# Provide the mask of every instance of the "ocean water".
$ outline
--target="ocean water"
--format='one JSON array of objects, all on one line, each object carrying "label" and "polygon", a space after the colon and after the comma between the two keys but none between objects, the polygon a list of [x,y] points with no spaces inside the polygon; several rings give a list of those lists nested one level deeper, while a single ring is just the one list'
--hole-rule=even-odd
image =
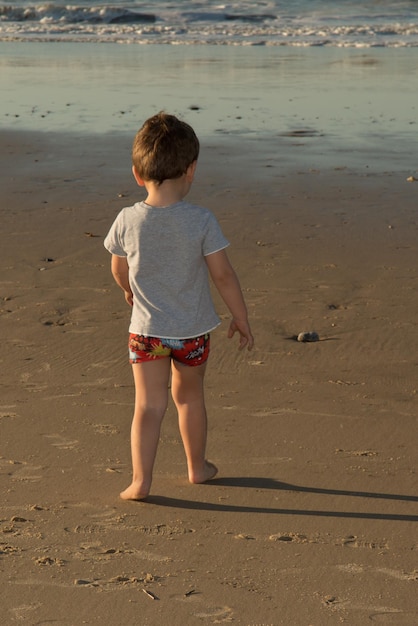
[{"label": "ocean water", "polygon": [[139,2],[135,0],[113,0],[109,2],[79,0],[69,1],[0,0],[0,41],[36,41],[103,42],[144,44],[235,45],[298,46],[302,47],[325,46],[366,48],[377,47],[418,47],[418,0],[275,0],[222,2],[218,0],[156,0],[152,2]]}]

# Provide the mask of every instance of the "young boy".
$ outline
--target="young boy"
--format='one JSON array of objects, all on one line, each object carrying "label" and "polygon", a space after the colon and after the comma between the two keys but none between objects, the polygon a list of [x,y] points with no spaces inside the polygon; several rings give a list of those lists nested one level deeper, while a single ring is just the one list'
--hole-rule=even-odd
[{"label": "young boy", "polygon": [[135,383],[135,408],[131,431],[131,446],[133,477],[130,486],[120,494],[122,499],[141,500],[149,494],[162,421],[167,407],[169,378],[171,373],[171,393],[178,412],[179,427],[186,455],[189,482],[202,483],[216,476],[217,468],[205,458],[207,426],[203,381],[209,352],[210,333],[220,322],[214,308],[210,293],[208,272],[232,315],[228,338],[238,332],[240,337],[239,348],[253,349],[253,339],[239,282],[224,250],[229,244],[210,210],[184,202],[193,181],[199,150],[199,142],[192,128],[172,115],[161,112],[146,121],[135,137],[132,155],[134,176],[139,186],[144,186],[148,194],[146,200],[121,210],[103,243],[112,256],[111,268],[114,279],[124,292],[126,302],[132,307],[129,341],[129,355]]}]

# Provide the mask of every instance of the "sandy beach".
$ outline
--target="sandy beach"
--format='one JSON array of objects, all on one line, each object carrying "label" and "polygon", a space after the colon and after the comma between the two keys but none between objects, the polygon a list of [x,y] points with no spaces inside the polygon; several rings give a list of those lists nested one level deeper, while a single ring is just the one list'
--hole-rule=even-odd
[{"label": "sandy beach", "polygon": [[[0,137],[2,179],[1,314],[0,486],[2,618],[5,624],[183,625],[232,623],[248,626],[311,626],[380,624],[414,626],[418,623],[417,579],[418,482],[416,473],[418,332],[417,193],[418,161],[378,132],[387,154],[353,149],[329,155],[327,133],[280,132],[269,138],[226,132],[204,136],[196,183],[188,198],[213,210],[231,242],[230,253],[245,292],[256,341],[254,352],[242,354],[226,338],[226,309],[215,295],[223,324],[213,334],[206,390],[209,419],[209,456],[220,468],[219,476],[208,485],[189,486],[173,405],[166,412],[151,497],[145,503],[122,502],[117,496],[130,479],[129,435],[134,393],[126,350],[129,311],[112,279],[103,239],[117,211],[143,197],[130,174],[130,140],[142,119],[128,133],[126,128],[108,134],[8,127],[4,116]],[[301,331],[316,331],[321,341],[305,344],[294,339]]]}]

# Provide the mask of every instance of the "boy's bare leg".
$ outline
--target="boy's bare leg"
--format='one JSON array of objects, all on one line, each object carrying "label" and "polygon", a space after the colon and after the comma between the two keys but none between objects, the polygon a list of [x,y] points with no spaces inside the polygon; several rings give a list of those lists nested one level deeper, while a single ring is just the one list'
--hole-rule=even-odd
[{"label": "boy's bare leg", "polygon": [[205,459],[207,432],[207,418],[204,397],[204,377],[206,365],[196,366],[186,366],[172,361],[172,396],[178,412],[180,433],[183,441],[187,461],[189,482],[194,483],[202,483],[213,478],[217,473],[217,467]]},{"label": "boy's bare leg", "polygon": [[170,372],[170,358],[165,358],[147,362],[134,364],[132,366],[135,385],[135,408],[131,431],[131,448],[133,472],[132,484],[120,494],[121,499],[140,500],[146,498],[149,493],[151,485],[153,468],[159,440],[161,424],[167,407],[168,395],[168,384]]}]

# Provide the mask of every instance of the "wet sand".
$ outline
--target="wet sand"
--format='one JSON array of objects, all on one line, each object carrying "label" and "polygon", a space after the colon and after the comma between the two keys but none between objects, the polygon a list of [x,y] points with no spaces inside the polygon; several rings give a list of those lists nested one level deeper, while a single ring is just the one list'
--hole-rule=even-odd
[{"label": "wet sand", "polygon": [[[355,626],[368,623],[414,626],[418,618],[416,594],[418,505],[416,465],[417,347],[417,182],[407,182],[417,171],[418,163],[390,161],[397,148],[387,140],[387,159],[350,148],[350,158],[318,159],[315,168],[307,155],[324,152],[325,138],[292,135],[260,140],[226,133],[204,137],[196,182],[189,199],[212,208],[231,242],[230,253],[247,299],[257,346],[252,353],[240,353],[226,337],[227,317],[224,305],[215,297],[223,323],[213,335],[206,394],[209,417],[209,456],[220,468],[219,476],[208,485],[189,486],[173,405],[169,407],[163,427],[152,492],[146,503],[122,502],[117,496],[130,480],[129,432],[133,403],[133,386],[125,348],[129,312],[111,276],[103,239],[118,210],[142,197],[129,173],[131,133],[117,132],[108,135],[44,132],[17,128],[0,132],[2,177],[1,326],[0,482],[2,491],[0,559],[4,623],[111,624],[217,624],[323,626],[344,623]],[[321,341],[301,344],[294,339],[301,331],[316,331]]]}]

